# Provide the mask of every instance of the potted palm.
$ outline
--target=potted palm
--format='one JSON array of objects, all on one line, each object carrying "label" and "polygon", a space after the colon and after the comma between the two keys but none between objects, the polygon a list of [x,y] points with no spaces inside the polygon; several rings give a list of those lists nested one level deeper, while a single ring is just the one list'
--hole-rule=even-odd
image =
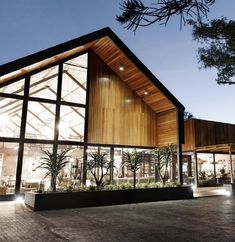
[{"label": "potted palm", "polygon": [[59,173],[66,165],[69,162],[67,154],[69,150],[65,150],[60,153],[51,152],[47,150],[46,151],[42,151],[43,157],[41,157],[40,164],[36,169],[39,168],[48,170],[47,171],[46,176],[51,176],[51,190],[54,192],[56,192],[56,183]]}]

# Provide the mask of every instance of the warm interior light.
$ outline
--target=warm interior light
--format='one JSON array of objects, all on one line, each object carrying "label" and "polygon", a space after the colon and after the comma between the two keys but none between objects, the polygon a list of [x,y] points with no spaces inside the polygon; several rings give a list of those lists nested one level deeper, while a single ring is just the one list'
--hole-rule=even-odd
[{"label": "warm interior light", "polygon": [[148,94],[148,92],[145,88],[144,93],[144,95],[147,96]]},{"label": "warm interior light", "polygon": [[196,190],[196,186],[193,184],[191,184],[192,190],[195,191]]},{"label": "warm interior light", "polygon": [[121,71],[124,71],[124,66],[121,64],[119,67],[120,72]]},{"label": "warm interior light", "polygon": [[0,117],[0,119],[1,125],[5,126],[9,121],[9,117],[6,115],[5,114],[1,114]]},{"label": "warm interior light", "polygon": [[68,138],[71,134],[71,129],[70,124],[71,123],[67,122],[60,121],[59,127],[58,127],[61,134],[66,135]]},{"label": "warm interior light", "polygon": [[15,201],[17,202],[15,203],[24,203],[24,200],[22,196],[17,196]]}]

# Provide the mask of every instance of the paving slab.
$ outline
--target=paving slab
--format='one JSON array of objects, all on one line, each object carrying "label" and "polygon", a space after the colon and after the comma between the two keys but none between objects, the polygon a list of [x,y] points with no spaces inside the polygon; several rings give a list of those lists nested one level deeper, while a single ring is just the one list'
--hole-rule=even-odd
[{"label": "paving slab", "polygon": [[12,241],[31,242],[57,241],[102,242],[169,242],[177,241],[181,242],[204,241],[235,242],[235,197],[220,196],[216,197],[199,198],[190,200],[185,200],[161,202],[136,204],[113,206],[60,210],[33,212],[22,204],[18,204],[14,202],[0,202],[0,242]]}]

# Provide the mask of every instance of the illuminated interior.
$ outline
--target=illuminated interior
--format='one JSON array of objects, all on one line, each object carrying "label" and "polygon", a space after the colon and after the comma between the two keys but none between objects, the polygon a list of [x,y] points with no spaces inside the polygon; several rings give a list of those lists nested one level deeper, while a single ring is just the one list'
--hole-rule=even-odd
[{"label": "illuminated interior", "polygon": [[[10,194],[15,193],[16,177],[16,170],[20,168],[18,164],[22,159],[20,192],[42,189],[49,189],[50,178],[45,176],[45,170],[41,169],[36,169],[40,162],[42,155],[42,150],[48,150],[52,151],[56,141],[63,144],[58,144],[58,150],[65,148],[70,148],[70,162],[63,171],[68,179],[75,178],[73,172],[76,162],[82,163],[83,157],[83,146],[80,145],[84,138],[84,130],[86,99],[87,75],[87,58],[88,54],[84,54],[66,61],[62,64],[63,70],[61,77],[61,92],[58,91],[59,69],[59,64],[33,74],[28,78],[17,80],[12,82],[1,84],[0,91],[0,174],[0,195]],[[19,145],[23,146],[23,154],[19,158]],[[78,145],[70,145],[69,140]]]}]

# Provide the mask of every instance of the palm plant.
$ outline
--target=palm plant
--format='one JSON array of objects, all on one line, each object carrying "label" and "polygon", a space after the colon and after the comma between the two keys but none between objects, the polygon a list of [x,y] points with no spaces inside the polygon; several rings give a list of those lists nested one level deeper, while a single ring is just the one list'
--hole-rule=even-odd
[{"label": "palm plant", "polygon": [[69,161],[68,159],[69,157],[67,154],[69,150],[65,150],[60,153],[51,152],[47,150],[46,151],[42,151],[43,157],[41,157],[40,165],[36,168],[46,169],[47,171],[46,176],[51,176],[51,190],[54,192],[56,192],[56,181],[60,171],[64,168]]},{"label": "palm plant", "polygon": [[172,162],[173,156],[173,154],[175,150],[175,145],[168,145],[168,146],[157,148],[155,149],[153,154],[155,169],[155,182],[157,179],[157,177],[159,177],[161,181],[163,186],[165,186],[166,182],[169,178],[169,175],[168,170],[169,166]]},{"label": "palm plant", "polygon": [[111,167],[111,163],[106,159],[106,153],[105,153],[94,152],[90,154],[90,157],[93,159],[88,160],[87,164],[87,168],[90,172],[94,178],[96,185],[97,189],[99,190],[103,188],[105,184],[104,181],[105,176],[107,175]]},{"label": "palm plant", "polygon": [[133,187],[135,190],[136,186],[136,172],[140,169],[142,162],[143,154],[142,152],[138,152],[135,150],[131,151],[133,152],[128,151],[123,153],[123,159],[126,166],[128,170],[129,170],[133,172]]}]

